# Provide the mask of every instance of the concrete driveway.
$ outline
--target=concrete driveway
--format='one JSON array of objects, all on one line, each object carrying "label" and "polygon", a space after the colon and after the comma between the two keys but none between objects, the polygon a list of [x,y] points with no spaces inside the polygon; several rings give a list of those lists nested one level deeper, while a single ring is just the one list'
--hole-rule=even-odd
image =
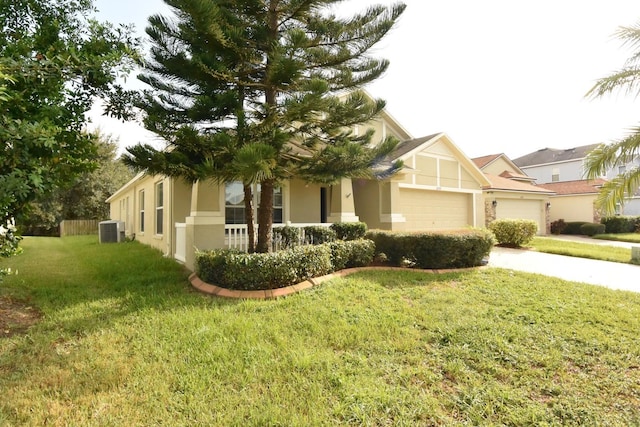
[{"label": "concrete driveway", "polygon": [[[640,292],[640,266],[559,255],[548,254],[535,251],[494,247],[489,260],[489,266],[540,274],[559,278],[567,280],[608,287],[608,288]],[[608,244],[615,243],[611,246],[619,246],[628,247],[631,256],[631,247],[639,244],[599,241],[595,239],[583,238],[576,238],[572,236],[564,240],[581,241],[587,243]]]}]

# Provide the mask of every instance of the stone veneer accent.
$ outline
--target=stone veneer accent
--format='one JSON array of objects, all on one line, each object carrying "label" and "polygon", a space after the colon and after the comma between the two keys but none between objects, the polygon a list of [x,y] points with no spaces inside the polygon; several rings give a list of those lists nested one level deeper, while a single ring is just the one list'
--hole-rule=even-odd
[{"label": "stone veneer accent", "polygon": [[496,207],[494,207],[491,200],[486,200],[485,203],[485,227],[488,227],[496,218]]},{"label": "stone veneer accent", "polygon": [[235,290],[224,288],[204,282],[193,272],[189,277],[189,281],[194,288],[204,293],[221,297],[241,299],[270,299],[287,296],[319,285],[331,279],[342,277],[362,271],[374,271],[378,270],[393,271],[414,271],[429,274],[442,274],[446,273],[467,271],[473,269],[478,269],[483,267],[477,267],[453,269],[417,269],[397,267],[362,267],[342,270],[324,276],[313,278],[297,284],[286,287],[274,289],[249,291],[241,290]]}]

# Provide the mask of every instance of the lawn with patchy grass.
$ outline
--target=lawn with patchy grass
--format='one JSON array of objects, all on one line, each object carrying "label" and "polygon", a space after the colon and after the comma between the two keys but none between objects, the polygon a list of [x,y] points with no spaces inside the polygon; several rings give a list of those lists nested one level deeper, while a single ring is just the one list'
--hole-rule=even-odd
[{"label": "lawn with patchy grass", "polygon": [[636,243],[640,243],[640,233],[620,233],[618,234],[602,234],[593,236],[594,239],[618,241]]},{"label": "lawn with patchy grass", "polygon": [[138,425],[289,425],[640,425],[640,295],[492,268],[442,275],[413,272],[362,272],[283,299],[262,301],[217,299],[191,291],[181,267],[139,243],[99,245],[95,238],[33,239],[24,239],[25,254],[9,260],[20,273],[5,280],[0,291],[39,307],[44,317],[25,334],[0,339],[0,425]]},{"label": "lawn with patchy grass", "polygon": [[540,252],[577,257],[584,258],[623,263],[630,263],[631,259],[631,250],[628,248],[605,245],[593,244],[541,237],[535,237],[527,246],[532,248]]}]

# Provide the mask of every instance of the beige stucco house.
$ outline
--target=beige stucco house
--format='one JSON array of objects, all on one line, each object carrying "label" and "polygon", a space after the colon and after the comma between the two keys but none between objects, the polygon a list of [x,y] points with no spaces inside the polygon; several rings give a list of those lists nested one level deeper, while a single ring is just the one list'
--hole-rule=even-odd
[{"label": "beige stucco house", "polygon": [[[387,160],[403,160],[405,167],[401,172],[386,180],[343,179],[335,185],[327,186],[312,184],[296,179],[285,182],[276,191],[274,199],[274,225],[284,224],[299,225],[362,221],[371,229],[400,230],[440,230],[476,226],[481,227],[485,225],[483,191],[491,183],[482,171],[443,133],[415,139],[388,113],[382,112],[381,117],[354,130],[361,133],[372,127],[380,141],[391,135],[403,141]],[[238,183],[197,182],[192,185],[179,179],[141,173],[107,199],[111,207],[111,219],[124,221],[126,234],[183,262],[189,269],[193,269],[196,250],[230,247],[242,247],[247,241],[242,186]],[[259,198],[259,186],[254,191]]]},{"label": "beige stucco house", "polygon": [[495,219],[527,219],[535,221],[538,225],[538,234],[543,235],[549,233],[551,217],[550,212],[550,197],[554,195],[554,191],[534,184],[534,178],[528,176],[505,155],[501,153],[472,159],[483,172],[491,184],[483,187],[485,210],[485,220],[487,225]]},{"label": "beige stucco house", "polygon": [[552,206],[550,214],[550,220],[554,221],[562,219],[566,222],[571,222],[578,221],[599,223],[602,215],[596,207],[596,201],[601,187],[606,181],[602,179],[594,180],[580,180],[548,183],[539,185],[555,193],[551,198]]}]

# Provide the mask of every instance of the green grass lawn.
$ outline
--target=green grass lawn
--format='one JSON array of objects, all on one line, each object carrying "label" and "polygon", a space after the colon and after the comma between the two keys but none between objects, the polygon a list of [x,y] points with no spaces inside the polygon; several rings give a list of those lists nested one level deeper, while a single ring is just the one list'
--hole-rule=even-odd
[{"label": "green grass lawn", "polygon": [[536,237],[526,246],[531,247],[540,252],[578,257],[624,263],[630,263],[631,259],[631,250],[627,248],[612,246],[568,241],[551,238],[539,237]]},{"label": "green grass lawn", "polygon": [[84,238],[26,238],[24,255],[0,262],[18,269],[20,274],[5,279],[0,294],[22,298],[41,309],[45,317],[25,334],[0,339],[0,425],[165,426],[218,425],[223,426],[400,425],[639,425],[640,417],[640,295],[491,268],[434,276],[417,272],[364,272],[282,299],[264,301],[219,299],[192,292],[181,267],[139,243],[98,245],[96,237]]},{"label": "green grass lawn", "polygon": [[629,242],[634,243],[640,243],[640,233],[622,233],[618,234],[604,234],[593,236],[594,239],[610,240],[617,241]]}]

